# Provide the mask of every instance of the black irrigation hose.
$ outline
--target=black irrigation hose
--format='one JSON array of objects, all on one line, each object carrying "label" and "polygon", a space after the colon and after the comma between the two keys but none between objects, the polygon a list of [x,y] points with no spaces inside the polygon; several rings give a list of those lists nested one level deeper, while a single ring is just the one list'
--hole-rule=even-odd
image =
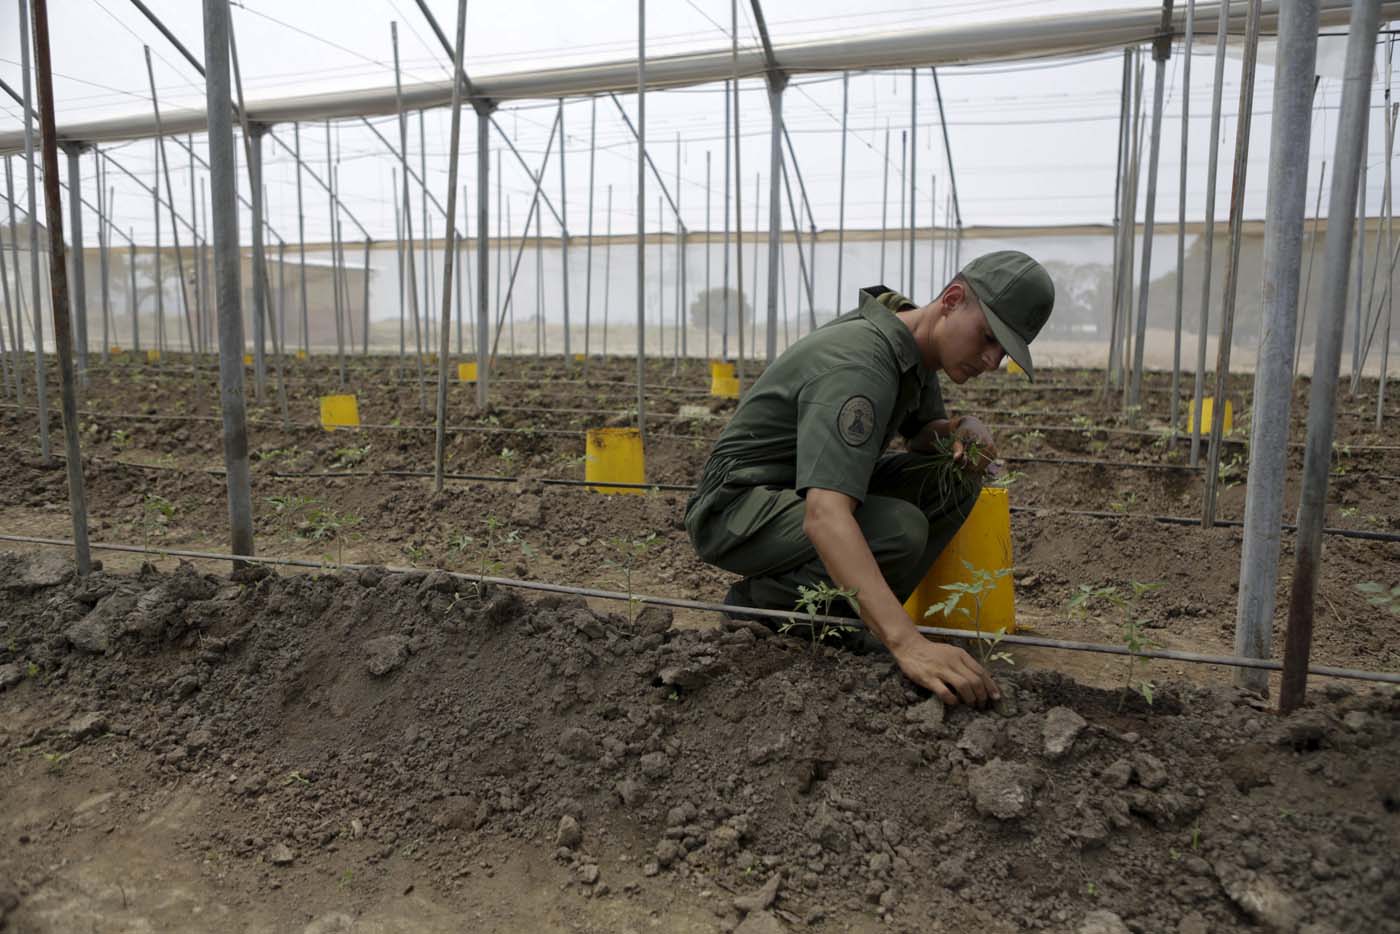
[{"label": "black irrigation hose", "polygon": [[1197,473],[1202,472],[1204,468],[1181,464],[1121,461],[1105,461],[1089,459],[1027,456],[999,455],[998,459],[1008,462],[1021,463],[1041,463],[1068,466],[1093,467],[1107,467]]},{"label": "black irrigation hose", "polygon": [[[1162,524],[1200,527],[1201,522],[1199,518],[1175,516],[1084,510],[1045,510],[1034,507],[1013,507],[1010,512],[1040,515],[1072,515],[1092,518],[1115,519],[1148,519]],[[1400,542],[1400,533],[1332,528],[1324,528],[1322,533],[1340,537],[1385,542]],[[1243,527],[1243,520],[1215,519],[1214,525],[1226,527]],[[1279,526],[1282,531],[1296,532],[1297,524],[1283,523]]]},{"label": "black irrigation hose", "polygon": [[[435,570],[467,582],[625,602],[762,617],[805,624],[821,623],[852,628],[865,628],[860,621],[846,618],[733,606],[721,603],[604,590],[525,580],[475,575],[438,569],[384,566],[388,572],[422,574]],[[1274,671],[1283,669],[1279,661],[1159,649],[1134,651],[1124,646],[1006,634],[998,637],[998,644],[1032,647]],[[260,557],[177,549],[152,549],[142,546],[92,542],[91,549],[219,561],[241,561],[253,564],[290,566],[326,570],[363,570],[374,565],[283,558]],[[1312,675],[1400,685],[1400,673],[1378,672],[1329,666],[1309,666]],[[974,641],[982,640],[983,633],[935,627],[915,626],[922,635]],[[21,543],[72,548],[72,541],[1,533],[0,540]]]},{"label": "black irrigation hose", "polygon": [[[471,482],[513,483],[536,482],[546,486],[573,487],[602,487],[669,492],[694,492],[696,486],[688,484],[644,483],[489,475],[447,472],[443,478]],[[1010,506],[1010,512],[1038,516],[1072,516],[1099,519],[1148,519],[1163,524],[1187,527],[1200,527],[1199,519],[1190,517],[1090,510],[1068,510],[1023,506]],[[319,471],[309,472],[271,471],[264,475],[271,479],[333,479],[384,476],[411,478],[423,478],[435,476],[431,471],[396,470],[367,470],[363,471]],[[1325,527],[1322,533],[1336,537],[1385,542],[1400,542],[1400,533],[1381,532]],[[94,457],[93,461],[104,461],[128,468],[175,472],[196,471],[222,477],[225,472],[219,468],[188,468],[139,463]],[[1225,527],[1243,527],[1243,521],[1217,518],[1215,525]],[[1285,531],[1296,531],[1296,525],[1285,523],[1280,528]],[[63,455],[55,453],[55,459],[61,460]],[[1083,462],[1092,465],[1097,462]]]}]

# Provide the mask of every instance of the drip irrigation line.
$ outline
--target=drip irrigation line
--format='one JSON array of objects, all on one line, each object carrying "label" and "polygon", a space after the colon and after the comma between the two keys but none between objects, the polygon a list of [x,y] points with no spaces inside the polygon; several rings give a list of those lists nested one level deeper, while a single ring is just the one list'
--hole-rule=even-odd
[{"label": "drip irrigation line", "polygon": [[[585,438],[587,431],[543,428],[517,428],[500,426],[458,425],[445,428],[448,433],[527,434]],[[85,411],[79,413],[78,418],[150,421],[220,422],[218,416],[101,412]],[[405,425],[363,423],[358,426],[336,430],[359,431],[409,431],[436,432],[436,426],[431,424]],[[319,422],[284,422],[280,420],[249,418],[246,424],[263,427],[298,428],[312,430],[326,430]],[[659,433],[650,433],[649,437],[671,440],[692,441],[709,439],[694,435]],[[34,406],[0,403],[0,409],[15,409],[25,411],[36,411]]]},{"label": "drip irrigation line", "polygon": [[[379,566],[389,573],[423,575],[439,572],[459,581],[517,589],[562,594],[626,603],[762,617],[784,622],[819,623],[858,629],[866,628],[860,620],[790,611],[761,609],[673,597],[623,592],[527,580],[470,574],[442,569],[336,562],[232,554],[183,549],[152,549],[146,546],[92,542],[91,549],[179,558],[305,568],[326,571],[360,571]],[[1272,660],[1161,649],[1132,650],[1124,646],[1011,634],[999,635],[999,644],[1150,659],[1271,671],[1281,671],[1282,663]],[[1400,672],[1371,671],[1333,666],[1310,666],[1309,673],[1320,676],[1400,685]],[[935,627],[915,626],[922,635],[969,641],[982,640],[983,632]],[[73,547],[70,540],[0,533],[0,541],[60,547]]]},{"label": "drip irrigation line", "polygon": [[[694,484],[638,483],[447,472],[444,478],[472,482],[513,483],[538,483],[542,485],[573,488],[584,487],[603,487],[652,491],[692,493],[698,488]],[[1199,520],[1193,517],[1091,510],[1051,509],[1029,506],[1010,506],[1010,513],[1037,516],[1067,516],[1100,519],[1147,519],[1161,524],[1200,528]],[[269,479],[332,479],[381,477],[432,478],[433,472],[400,469],[353,471],[271,471],[259,474]],[[196,471],[215,476],[225,475],[221,468],[199,468],[141,463],[91,456],[89,460],[98,463],[108,463],[133,469],[183,473]],[[1384,542],[1400,542],[1400,533],[1383,532],[1327,527],[1322,532],[1335,537]],[[1220,519],[1215,525],[1224,527],[1243,527],[1242,520]],[[1280,526],[1282,531],[1296,532],[1296,524],[1285,523]],[[1374,475],[1385,480],[1396,480],[1400,478],[1387,475]],[[656,437],[684,438],[685,436],[652,435]],[[423,430],[433,430],[433,426],[424,426]],[[1097,462],[1085,461],[1088,466]]]},{"label": "drip irrigation line", "polygon": [[1131,469],[1157,470],[1177,472],[1198,473],[1204,469],[1183,464],[1119,461],[1103,461],[1090,459],[1003,455],[999,455],[997,459],[1014,463],[1041,463],[1066,466],[1099,467],[1107,467]]},{"label": "drip irrigation line", "polygon": [[[1067,515],[1107,519],[1148,519],[1161,524],[1201,528],[1200,518],[1176,516],[1090,510],[1046,510],[1035,507],[1011,506],[1010,512],[1037,515]],[[1322,533],[1339,537],[1385,542],[1400,542],[1400,533],[1333,528],[1324,528]],[[1243,527],[1243,521],[1216,519],[1213,525],[1225,527]],[[1284,531],[1297,532],[1296,524],[1282,523],[1279,528]]]}]

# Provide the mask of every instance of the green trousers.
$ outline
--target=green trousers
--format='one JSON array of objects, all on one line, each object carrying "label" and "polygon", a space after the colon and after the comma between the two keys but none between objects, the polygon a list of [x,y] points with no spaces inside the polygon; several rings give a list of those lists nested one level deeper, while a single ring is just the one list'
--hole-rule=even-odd
[{"label": "green trousers", "polygon": [[[901,452],[882,456],[875,467],[865,500],[853,514],[888,584],[901,603],[907,599],[971,512],[980,491],[980,480],[956,489],[940,489],[930,468],[930,456]],[[720,517],[728,529],[741,535],[739,542],[717,554],[699,554],[709,563],[746,578],[737,586],[752,606],[792,610],[799,598],[799,589],[831,578],[803,530],[806,501],[793,489],[755,486],[727,505]]]}]

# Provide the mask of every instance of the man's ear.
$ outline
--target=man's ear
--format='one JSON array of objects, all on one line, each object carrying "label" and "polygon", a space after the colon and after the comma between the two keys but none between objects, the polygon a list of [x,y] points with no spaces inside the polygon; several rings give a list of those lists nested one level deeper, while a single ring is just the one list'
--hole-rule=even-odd
[{"label": "man's ear", "polygon": [[937,302],[938,310],[941,316],[945,316],[951,313],[966,300],[966,289],[960,282],[953,282],[947,286]]}]

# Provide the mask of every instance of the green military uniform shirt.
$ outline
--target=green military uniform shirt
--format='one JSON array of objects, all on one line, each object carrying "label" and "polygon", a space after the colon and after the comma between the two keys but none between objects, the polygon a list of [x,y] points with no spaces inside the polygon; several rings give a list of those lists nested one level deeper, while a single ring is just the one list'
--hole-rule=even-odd
[{"label": "green military uniform shirt", "polygon": [[903,295],[880,287],[861,290],[859,307],[810,333],[785,351],[750,387],[715,445],[697,490],[687,505],[686,526],[701,558],[710,559],[743,540],[750,529],[761,526],[765,517],[724,509],[748,489],[756,486],[794,489],[800,494],[813,487],[841,492],[863,503],[877,461],[896,431],[910,439],[929,421],[947,417],[936,373],[924,367],[913,333],[895,314],[895,310],[914,307]]}]

